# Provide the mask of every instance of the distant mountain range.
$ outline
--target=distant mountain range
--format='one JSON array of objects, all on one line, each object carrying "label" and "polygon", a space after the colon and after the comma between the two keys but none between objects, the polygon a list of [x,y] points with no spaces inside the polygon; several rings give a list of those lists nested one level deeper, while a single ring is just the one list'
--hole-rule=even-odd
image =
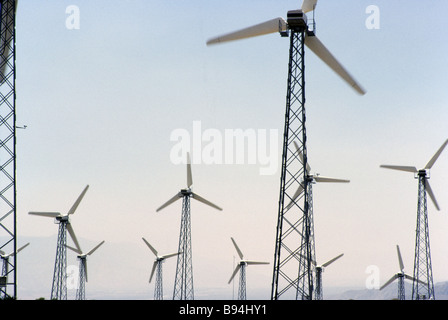
[{"label": "distant mountain range", "polygon": [[[397,281],[382,290],[374,289],[358,289],[343,291],[340,293],[334,293],[326,295],[324,293],[324,299],[329,300],[390,300],[397,299],[398,295],[398,283]],[[439,282],[434,285],[435,296],[436,300],[448,300],[448,281],[446,282]],[[405,281],[405,296],[406,300],[412,300],[412,283]]]}]

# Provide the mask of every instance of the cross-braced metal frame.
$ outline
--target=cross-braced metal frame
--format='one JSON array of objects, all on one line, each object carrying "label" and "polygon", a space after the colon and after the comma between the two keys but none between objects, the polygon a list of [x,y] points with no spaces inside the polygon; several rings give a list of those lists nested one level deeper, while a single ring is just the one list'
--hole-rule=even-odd
[{"label": "cross-braced metal frame", "polygon": [[155,288],[154,295],[154,300],[163,300],[163,292],[162,275],[163,277],[162,270],[162,265],[163,261],[162,259],[158,259],[157,261],[156,274]]},{"label": "cross-braced metal frame", "polygon": [[[0,34],[0,71],[0,113],[0,228],[0,234],[1,238],[0,249],[6,251],[16,252],[16,150],[16,129],[15,102],[16,98],[15,85],[15,18],[16,4],[15,0],[4,0],[0,2],[1,9]],[[3,299],[17,299],[17,261],[16,256],[14,253],[6,262],[6,273],[0,276],[0,297]]]},{"label": "cross-braced metal frame", "polygon": [[176,276],[173,297],[174,300],[194,300],[193,275],[192,257],[191,234],[190,198],[193,193],[189,190],[182,190],[183,199],[180,231],[178,252],[180,252],[177,259]]},{"label": "cross-braced metal frame", "polygon": [[[287,92],[281,175],[278,218],[277,226],[271,299],[276,300],[288,292],[293,292],[295,299],[312,299],[314,287],[314,269],[312,257],[314,257],[314,244],[312,228],[312,212],[309,207],[309,181],[306,174],[307,156],[306,140],[305,89],[304,37],[308,26],[290,28],[290,42]],[[292,197],[301,184],[305,191],[296,200]],[[294,145],[294,141],[298,143],[298,151]],[[293,200],[293,206],[286,205]]]},{"label": "cross-braced metal frame", "polygon": [[238,296],[238,300],[246,300],[247,295],[246,294],[246,264],[244,263],[241,264],[239,281]]},{"label": "cross-braced metal frame", "polygon": [[57,244],[55,261],[53,279],[51,295],[51,300],[67,300],[67,276],[66,272],[67,262],[67,232],[66,227],[69,219],[57,219],[55,220],[59,222],[58,239]]},{"label": "cross-braced metal frame", "polygon": [[79,278],[78,287],[76,293],[76,300],[85,300],[85,284],[87,279],[86,272],[86,258],[85,256],[83,257],[78,257],[79,261]]},{"label": "cross-braced metal frame", "polygon": [[398,300],[405,300],[405,285],[404,281],[405,275],[401,273],[399,273],[398,276]]},{"label": "cross-braced metal frame", "polygon": [[425,169],[418,172],[419,185],[418,194],[417,217],[416,235],[414,265],[412,299],[416,300],[435,299],[431,259],[429,234],[427,205],[426,188],[427,173]]}]

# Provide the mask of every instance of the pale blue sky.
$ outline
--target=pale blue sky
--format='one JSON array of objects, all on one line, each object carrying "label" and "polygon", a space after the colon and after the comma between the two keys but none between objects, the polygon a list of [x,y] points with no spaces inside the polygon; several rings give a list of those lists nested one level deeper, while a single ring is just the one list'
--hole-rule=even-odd
[{"label": "pale blue sky", "polygon": [[[50,220],[28,216],[27,211],[67,211],[86,184],[90,189],[72,220],[77,236],[95,241],[142,244],[142,236],[170,253],[176,247],[181,207],[180,201],[158,214],[154,210],[186,185],[185,166],[170,163],[170,134],[178,128],[192,131],[193,121],[201,121],[202,129],[276,129],[282,138],[284,116],[289,41],[276,34],[210,47],[204,45],[208,38],[280,16],[301,6],[300,1],[241,1],[55,0],[20,0],[17,21],[17,123],[29,128],[17,131],[18,236],[55,236],[58,228]],[[314,189],[317,260],[328,260],[343,251],[346,255],[324,274],[327,285],[364,285],[366,266],[378,265],[385,282],[398,268],[394,245],[400,244],[408,273],[412,272],[417,193],[417,181],[409,174],[379,169],[380,164],[424,165],[448,137],[448,90],[447,2],[443,0],[420,1],[352,0],[328,1],[320,0],[316,12],[317,36],[368,92],[364,97],[357,95],[310,52],[306,50],[306,75],[308,156],[313,172],[352,180],[349,185],[317,185]],[[265,287],[269,296],[271,282],[280,174],[261,176],[257,165],[193,165],[194,191],[225,209],[220,213],[199,203],[192,204],[194,262],[209,271],[207,280],[195,275],[197,287],[227,287],[235,253],[229,237],[234,237],[253,259],[272,261],[270,266],[251,269],[254,287]],[[448,252],[445,247],[448,224],[448,153],[446,149],[431,172],[431,184],[441,207],[440,213],[429,203],[431,244],[435,281],[447,281]],[[74,4],[80,8],[80,30],[66,29],[66,7]],[[380,30],[368,30],[365,25],[368,5],[376,5],[380,10]]]}]

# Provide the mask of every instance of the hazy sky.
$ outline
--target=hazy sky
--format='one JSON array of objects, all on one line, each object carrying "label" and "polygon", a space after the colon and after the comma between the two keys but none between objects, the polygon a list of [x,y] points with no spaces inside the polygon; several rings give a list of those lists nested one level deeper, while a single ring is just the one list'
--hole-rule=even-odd
[{"label": "hazy sky", "polygon": [[[248,267],[248,298],[251,286],[265,288],[269,298],[271,284],[280,179],[281,140],[283,133],[289,41],[276,34],[210,47],[205,44],[208,38],[274,18],[300,7],[301,1],[254,1],[44,0],[20,0],[17,16],[17,124],[28,128],[17,132],[18,246],[22,236],[53,237],[56,245],[57,225],[50,219],[28,215],[29,211],[67,211],[87,184],[91,187],[71,221],[79,238],[138,247],[147,255],[141,236],[166,253],[177,250],[181,205],[180,201],[157,213],[156,209],[186,185],[186,167],[173,161],[173,133],[189,132],[191,140],[202,141],[202,147],[194,150],[197,157],[210,143],[207,139],[240,129],[254,133],[259,147],[267,148],[259,139],[277,137],[273,147],[265,150],[271,165],[276,161],[276,169],[270,174],[260,174],[260,153],[255,158],[256,162],[209,164],[205,156],[197,158],[203,163],[193,163],[193,190],[223,208],[222,213],[192,200],[193,270],[208,270],[195,273],[195,288],[227,287],[236,254],[229,237],[234,237],[248,259],[271,261],[271,266]],[[395,246],[400,245],[407,273],[413,272],[417,193],[417,180],[409,173],[379,169],[380,164],[423,166],[448,137],[448,84],[447,0],[418,1],[354,0],[328,1],[320,0],[316,10],[317,36],[368,92],[360,97],[310,52],[306,50],[306,82],[308,158],[313,173],[352,180],[348,185],[316,185],[313,190],[317,262],[324,262],[341,253],[346,254],[324,273],[324,286],[364,286],[369,265],[379,267],[382,283],[399,270]],[[448,222],[448,153],[446,149],[431,171],[431,185],[441,208],[440,213],[428,202],[434,281],[448,281],[448,251],[446,247]],[[371,14],[365,11],[370,4],[379,8],[379,29],[370,29],[365,25]],[[67,28],[68,6],[79,8],[79,29]],[[144,256],[141,262],[148,278],[152,257]],[[225,159],[227,145],[223,142],[221,159]],[[171,279],[175,275],[167,270],[164,277]],[[149,292],[152,299],[153,286],[145,284]]]}]

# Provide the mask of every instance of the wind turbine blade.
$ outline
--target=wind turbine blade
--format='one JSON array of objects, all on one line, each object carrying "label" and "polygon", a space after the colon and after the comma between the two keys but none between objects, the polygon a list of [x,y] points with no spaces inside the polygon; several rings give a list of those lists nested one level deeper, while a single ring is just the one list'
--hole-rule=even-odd
[{"label": "wind turbine blade", "polygon": [[72,239],[75,244],[77,249],[82,252],[82,251],[79,244],[75,234],[72,226],[71,223],[67,223],[66,226],[67,230],[69,233]]},{"label": "wind turbine blade", "polygon": [[229,285],[230,283],[238,272],[240,270],[241,266],[242,265],[238,264],[235,269],[229,281],[228,282]]},{"label": "wind turbine blade", "polygon": [[327,177],[321,176],[314,176],[314,180],[317,182],[321,182],[338,183],[349,183],[350,181],[351,180],[340,179]]},{"label": "wind turbine blade", "polygon": [[171,257],[176,256],[180,254],[180,252],[175,252],[177,253],[173,253],[165,255],[162,256],[161,259],[166,259]]},{"label": "wind turbine blade", "polygon": [[50,217],[56,218],[57,217],[61,217],[61,213],[57,212],[29,212],[30,215],[34,215]]},{"label": "wind turbine blade", "polygon": [[317,4],[317,0],[304,0],[301,8],[304,13],[306,13],[314,10]]},{"label": "wind turbine blade", "polygon": [[402,272],[404,272],[404,266],[402,258],[399,247],[397,244],[396,249],[397,247],[397,252],[399,263],[401,273]]},{"label": "wind turbine blade", "polygon": [[16,253],[18,253],[30,244],[29,241],[28,243],[24,245],[18,249],[17,249]]},{"label": "wind turbine blade", "polygon": [[[295,145],[297,151],[298,151],[300,159],[302,163],[302,165],[304,161],[302,152],[301,151],[296,141],[294,141],[294,145]],[[306,166],[306,170],[307,172],[305,173],[309,174],[311,170],[310,166],[307,162]]]},{"label": "wind turbine blade", "polygon": [[93,252],[97,250],[105,241],[104,240],[101,242],[95,247],[86,254],[89,255],[93,254]]},{"label": "wind turbine blade", "polygon": [[[311,263],[315,266],[317,266],[317,262],[315,260],[311,260]],[[301,254],[299,254],[301,258],[302,256],[302,258],[307,260],[309,259],[305,256]]]},{"label": "wind turbine blade", "polygon": [[301,183],[291,199],[290,203],[286,206],[286,209],[288,209],[292,206],[293,202],[297,199],[304,190],[303,186]]},{"label": "wind turbine blade", "polygon": [[345,254],[341,254],[336,257],[328,261],[322,265],[322,267],[326,267],[335,261],[343,256]]},{"label": "wind turbine blade", "polygon": [[[4,258],[8,258],[14,255],[14,251],[6,255],[4,251],[0,250],[0,256],[1,254]],[[29,245],[31,243],[28,243],[26,244],[20,248],[15,251],[16,254],[20,252],[23,249]]]},{"label": "wind turbine blade", "polygon": [[427,283],[421,280],[418,280],[414,278],[413,277],[406,274],[404,274],[404,277],[409,280],[414,281],[416,281],[422,284],[427,285]]},{"label": "wind turbine blade", "polygon": [[244,262],[248,265],[265,265],[270,263],[268,262],[252,261],[251,261],[246,261]]},{"label": "wind turbine blade", "polygon": [[429,160],[424,169],[431,169],[435,162],[438,158],[448,143],[448,138],[439,149],[430,160]]},{"label": "wind turbine blade", "polygon": [[189,153],[187,153],[187,187],[190,188],[193,183],[192,179],[191,162]]},{"label": "wind turbine blade", "polygon": [[207,200],[195,193],[192,193],[192,197],[197,200],[214,208],[218,210],[223,211],[221,210],[223,209]]},{"label": "wind turbine blade", "polygon": [[249,27],[236,31],[212,38],[207,41],[207,45],[217,44],[224,42],[237,40],[264,35],[277,32],[284,31],[286,30],[287,22],[281,17],[279,17],[250,27]]},{"label": "wind turbine blade", "polygon": [[305,39],[305,45],[325,63],[337,74],[355,90],[363,96],[366,92],[335,58],[330,52],[316,36],[307,36]]},{"label": "wind turbine blade", "polygon": [[415,173],[419,171],[415,168],[417,167],[407,166],[389,165],[380,165],[381,168],[385,168],[390,169],[403,171]]},{"label": "wind turbine blade", "polygon": [[149,248],[154,254],[157,258],[158,257],[158,253],[156,249],[152,246],[150,244],[146,239],[142,237],[142,239]]},{"label": "wind turbine blade", "polygon": [[67,248],[79,254],[80,255],[82,255],[82,252],[79,250],[68,245],[66,245]]},{"label": "wind turbine blade", "polygon": [[73,214],[76,210],[80,203],[87,191],[89,187],[89,185],[87,185],[82,192],[75,202],[71,208],[68,213],[68,215]]},{"label": "wind turbine blade", "polygon": [[164,204],[155,211],[157,212],[161,210],[174,202],[179,199],[180,199],[181,196],[178,194],[177,194],[174,196]]},{"label": "wind turbine blade", "polygon": [[391,278],[381,287],[380,288],[379,290],[382,290],[383,289],[391,283],[396,279],[398,278],[398,275],[396,274]]},{"label": "wind turbine blade", "polygon": [[242,251],[241,251],[233,238],[231,236],[231,241],[232,241],[235,248],[241,260],[243,260],[243,255]]},{"label": "wind turbine blade", "polygon": [[161,262],[158,261],[154,261],[153,266],[150,277],[149,282],[150,283],[151,283],[154,273],[157,267],[157,264]]},{"label": "wind turbine blade", "polygon": [[430,197],[437,210],[440,211],[440,208],[437,202],[431,187],[430,186],[429,181],[426,180],[426,191]]}]

